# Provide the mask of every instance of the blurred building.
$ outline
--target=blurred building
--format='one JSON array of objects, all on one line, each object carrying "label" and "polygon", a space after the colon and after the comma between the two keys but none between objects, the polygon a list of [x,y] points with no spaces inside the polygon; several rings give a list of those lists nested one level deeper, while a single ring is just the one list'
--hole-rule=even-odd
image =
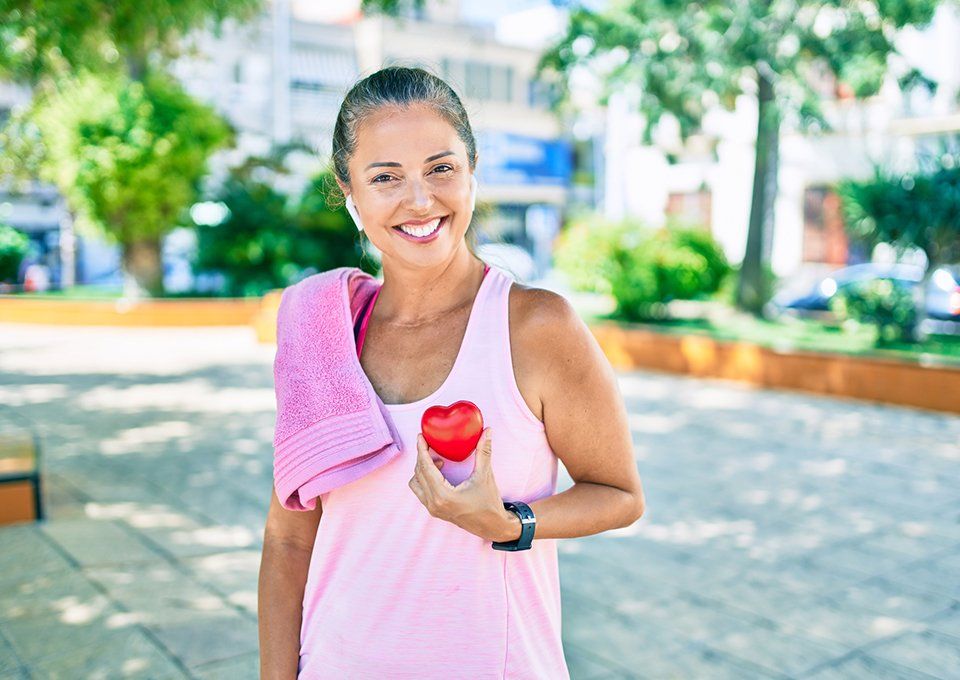
[{"label": "blurred building", "polygon": [[[170,68],[191,94],[212,105],[234,124],[237,131],[237,148],[219,153],[210,161],[214,181],[249,155],[268,153],[273,145],[295,140],[306,142],[315,152],[292,158],[293,173],[284,189],[297,191],[311,174],[328,165],[334,124],[343,96],[356,80],[388,64],[421,65],[447,80],[462,98],[478,141],[478,204],[490,207],[482,221],[483,239],[511,242],[542,255],[557,231],[570,196],[574,145],[549,107],[553,91],[534,80],[534,69],[541,50],[530,38],[543,31],[517,31],[516,21],[497,24],[498,15],[481,22],[464,20],[464,7],[454,0],[435,0],[398,18],[361,15],[358,2],[317,3],[306,0],[272,0],[260,16],[244,25],[228,20],[218,34],[205,32],[190,36],[186,42],[195,48],[191,54],[177,60]],[[77,282],[118,278],[119,257],[116,248],[100,242],[78,247]],[[36,207],[24,208],[13,204],[7,219],[16,226],[32,223],[39,243],[56,244],[66,214],[62,205],[44,212]],[[25,203],[38,204],[25,196]]]},{"label": "blurred building", "polygon": [[[841,178],[870,176],[874,161],[900,166],[911,162],[918,149],[934,144],[945,135],[960,133],[960,69],[960,9],[944,2],[928,28],[902,30],[895,38],[901,57],[892,58],[886,84],[878,95],[860,102],[849,97],[827,73],[816,82],[832,132],[816,134],[804,133],[785,126],[781,131],[776,228],[769,252],[772,265],[777,274],[788,276],[803,269],[832,268],[871,257],[853,248],[845,236],[838,197],[831,187]],[[747,95],[740,98],[735,112],[715,111],[704,120],[703,133],[681,144],[675,130],[665,123],[652,146],[639,143],[641,121],[635,105],[637,92],[617,92],[603,112],[605,135],[603,210],[611,218],[633,215],[658,225],[670,214],[705,226],[719,239],[732,262],[741,260],[745,247],[753,177],[756,112],[755,100]],[[920,89],[902,93],[896,78],[913,66],[940,84],[935,95]]]}]

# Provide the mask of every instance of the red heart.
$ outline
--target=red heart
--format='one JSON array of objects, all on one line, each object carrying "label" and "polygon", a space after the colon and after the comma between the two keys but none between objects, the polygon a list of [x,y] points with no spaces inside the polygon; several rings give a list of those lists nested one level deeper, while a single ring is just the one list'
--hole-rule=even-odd
[{"label": "red heart", "polygon": [[426,409],[421,418],[421,430],[427,444],[443,457],[456,462],[465,460],[475,449],[483,430],[483,419],[480,409],[470,401],[460,400],[448,406],[435,405]]}]

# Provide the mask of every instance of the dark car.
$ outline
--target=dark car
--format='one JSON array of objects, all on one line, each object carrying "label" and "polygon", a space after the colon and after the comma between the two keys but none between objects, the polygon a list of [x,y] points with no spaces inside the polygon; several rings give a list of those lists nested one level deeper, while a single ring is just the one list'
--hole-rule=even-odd
[{"label": "dark car", "polygon": [[[912,290],[923,281],[924,269],[918,265],[864,263],[841,268],[819,278],[813,284],[800,290],[788,289],[775,294],[770,303],[771,311],[775,314],[791,313],[797,316],[830,317],[830,301],[838,292],[855,283],[876,279],[890,279],[896,286]],[[951,324],[960,325],[960,265],[941,266],[933,273],[928,284],[926,299],[927,317],[934,322],[946,322],[947,326],[935,323],[934,332],[952,331]]]}]

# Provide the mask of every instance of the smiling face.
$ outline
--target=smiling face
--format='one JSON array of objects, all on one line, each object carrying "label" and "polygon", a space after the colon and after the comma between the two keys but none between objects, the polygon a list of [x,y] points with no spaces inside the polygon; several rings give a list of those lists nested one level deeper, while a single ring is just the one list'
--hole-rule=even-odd
[{"label": "smiling face", "polygon": [[[464,144],[452,126],[428,105],[415,104],[405,108],[387,107],[364,120],[357,129],[355,150],[349,161],[351,185],[347,186],[338,180],[341,189],[352,197],[368,237],[380,251],[385,261],[392,258],[425,266],[448,261],[461,248],[466,249],[465,235],[472,217],[470,182],[472,173]],[[401,225],[421,235],[403,233]]]}]

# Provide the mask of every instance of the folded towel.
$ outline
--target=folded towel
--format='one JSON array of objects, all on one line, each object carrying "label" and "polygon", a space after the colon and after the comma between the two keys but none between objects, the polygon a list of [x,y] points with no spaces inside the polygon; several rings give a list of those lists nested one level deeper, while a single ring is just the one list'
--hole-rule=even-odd
[{"label": "folded towel", "polygon": [[274,482],[278,498],[287,510],[314,510],[318,495],[353,481],[391,461],[400,454],[400,437],[387,410],[360,365],[354,333],[360,314],[381,285],[375,278],[355,267],[340,267],[310,276],[284,289],[279,304],[277,323],[277,349],[274,361],[274,375],[277,409],[274,439]]}]

